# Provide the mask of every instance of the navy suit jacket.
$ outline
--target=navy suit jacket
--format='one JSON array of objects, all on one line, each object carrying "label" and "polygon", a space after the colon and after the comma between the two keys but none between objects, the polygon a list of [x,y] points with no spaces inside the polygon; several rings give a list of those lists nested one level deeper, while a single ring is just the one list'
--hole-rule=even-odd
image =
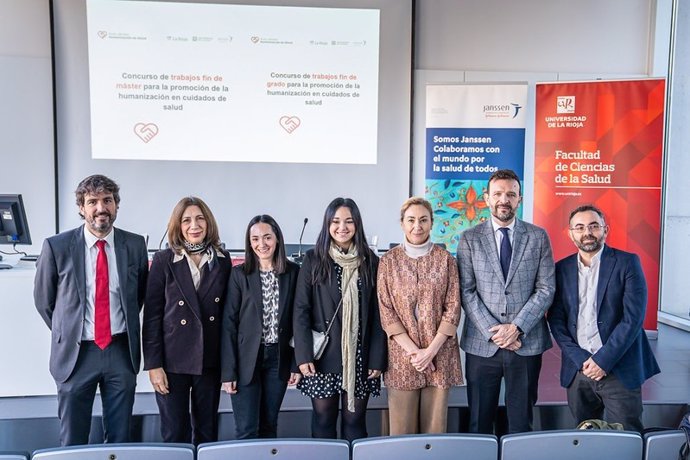
[{"label": "navy suit jacket", "polygon": [[216,267],[211,271],[206,263],[203,268],[199,289],[195,289],[189,265],[185,257],[174,263],[175,253],[171,248],[157,252],[154,256],[148,280],[142,327],[142,340],[145,370],[163,367],[166,372],[182,374],[201,375],[204,368],[215,369],[220,368],[220,337],[223,306],[225,301],[228,278],[231,272],[231,260],[229,254],[223,250],[223,257],[216,256]]},{"label": "navy suit jacket", "polygon": [[[37,269],[34,288],[34,301],[38,312],[51,330],[50,371],[57,383],[63,383],[71,376],[76,364],[80,347],[87,302],[86,298],[85,249],[84,228],[81,226],[46,239],[37,262]],[[132,371],[136,374],[140,366],[140,329],[139,314],[144,298],[148,272],[148,262],[146,245],[143,236],[114,228],[114,243],[121,296],[121,301],[127,329]]]},{"label": "navy suit jacket", "polygon": [[[601,255],[597,291],[598,327],[603,347],[593,355],[593,360],[608,374],[613,374],[629,389],[639,388],[646,379],[660,372],[645,333],[642,327],[647,303],[647,288],[639,257],[633,254],[605,246]],[[551,331],[562,350],[561,386],[568,387],[583,364],[592,355],[579,346],[577,340],[577,323],[579,306],[577,253],[563,259],[556,264],[556,295],[548,316]]]}]

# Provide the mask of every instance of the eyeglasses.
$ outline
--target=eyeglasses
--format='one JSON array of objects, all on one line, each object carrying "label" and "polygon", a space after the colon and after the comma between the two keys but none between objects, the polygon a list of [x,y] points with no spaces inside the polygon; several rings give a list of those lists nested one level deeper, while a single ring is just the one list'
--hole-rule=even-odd
[{"label": "eyeglasses", "polygon": [[604,226],[601,225],[597,223],[593,223],[586,226],[584,225],[578,225],[574,227],[570,228],[571,231],[578,234],[581,234],[585,232],[585,230],[589,230],[590,233],[594,233],[600,231]]}]

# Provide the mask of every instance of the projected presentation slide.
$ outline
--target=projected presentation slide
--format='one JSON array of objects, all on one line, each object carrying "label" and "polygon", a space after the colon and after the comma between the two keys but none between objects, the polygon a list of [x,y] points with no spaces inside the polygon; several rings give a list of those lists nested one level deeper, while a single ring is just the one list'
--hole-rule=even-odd
[{"label": "projected presentation slide", "polygon": [[110,159],[375,164],[377,160],[379,45],[379,9],[316,8],[125,1],[87,0],[88,43],[92,155],[96,159]]}]

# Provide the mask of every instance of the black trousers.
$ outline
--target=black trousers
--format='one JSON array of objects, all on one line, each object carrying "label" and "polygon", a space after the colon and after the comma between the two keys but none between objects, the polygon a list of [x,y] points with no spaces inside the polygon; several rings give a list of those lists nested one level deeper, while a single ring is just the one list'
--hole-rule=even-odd
[{"label": "black trousers", "polygon": [[257,361],[252,379],[247,385],[237,385],[237,393],[231,396],[237,439],[270,438],[276,438],[278,417],[287,386],[287,382],[279,377],[279,368],[280,360],[278,344],[260,345]]},{"label": "black trousers", "polygon": [[468,400],[470,412],[469,431],[473,433],[493,434],[502,380],[505,380],[505,401],[508,423],[508,433],[515,433],[532,431],[533,408],[537,400],[538,392],[538,380],[542,362],[542,355],[528,356],[522,356],[507,350],[499,349],[493,357],[482,357],[466,353],[466,371]]},{"label": "black trousers", "polygon": [[598,382],[591,379],[578,372],[567,390],[568,404],[571,411],[578,423],[588,419],[600,419],[610,422],[622,423],[625,430],[642,432],[643,428],[641,419],[643,407],[640,388],[628,389],[613,375],[608,375]]},{"label": "black trousers", "polygon": [[196,445],[207,442],[215,442],[218,438],[218,409],[220,398],[220,369],[204,369],[201,375],[181,374],[166,372],[170,392],[166,395],[155,393],[160,415],[162,437],[165,442],[182,443],[192,443]]},{"label": "black trousers", "polygon": [[58,400],[58,414],[60,421],[60,441],[62,446],[88,444],[91,425],[92,409],[97,388],[100,388],[103,411],[103,422],[104,440],[108,443],[121,443],[130,441],[130,426],[136,383],[136,374],[133,372],[126,333],[113,337],[111,344],[102,350],[90,340],[81,343],[79,354],[73,373],[65,382],[57,384]]}]

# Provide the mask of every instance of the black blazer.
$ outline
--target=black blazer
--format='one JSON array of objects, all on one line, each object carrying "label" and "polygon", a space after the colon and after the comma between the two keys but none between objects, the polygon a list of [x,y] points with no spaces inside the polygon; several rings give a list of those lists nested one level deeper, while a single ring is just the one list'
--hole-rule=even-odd
[{"label": "black blazer", "polygon": [[[228,284],[228,293],[223,316],[221,344],[221,382],[239,381],[243,386],[251,382],[254,373],[260,348],[263,329],[263,300],[260,273],[257,269],[249,275],[245,273],[243,264],[234,268]],[[300,266],[292,262],[288,262],[285,272],[278,275],[279,289],[279,365],[279,377],[287,382],[291,371],[298,372],[294,361],[294,349],[288,344],[293,334],[292,322],[294,295]]]},{"label": "black blazer", "polygon": [[190,270],[186,258],[173,263],[175,253],[171,248],[157,252],[154,256],[148,280],[142,330],[142,339],[145,370],[163,367],[166,372],[197,375],[201,375],[204,368],[218,368],[220,360],[220,335],[223,307],[225,300],[228,278],[231,271],[231,260],[228,252],[222,251],[223,257],[218,256],[216,260],[218,265],[210,272],[206,263],[203,268],[199,290],[195,290]]},{"label": "black blazer", "polygon": [[[295,299],[294,328],[296,363],[302,364],[314,361],[312,348],[313,344],[311,330],[325,331],[341,299],[337,283],[337,273],[332,269],[329,282],[316,284],[312,282],[312,270],[316,262],[314,250],[308,250],[305,256],[298,279]],[[363,280],[362,286],[360,312],[360,320],[362,327],[362,350],[363,366],[365,370],[370,369],[385,371],[387,367],[387,339],[380,322],[376,284],[378,257],[370,250],[363,263],[371,263],[372,267],[371,280],[367,281]],[[342,373],[341,334],[341,312],[339,312],[331,329],[329,342],[321,358],[315,364],[317,371],[327,373]]]}]

